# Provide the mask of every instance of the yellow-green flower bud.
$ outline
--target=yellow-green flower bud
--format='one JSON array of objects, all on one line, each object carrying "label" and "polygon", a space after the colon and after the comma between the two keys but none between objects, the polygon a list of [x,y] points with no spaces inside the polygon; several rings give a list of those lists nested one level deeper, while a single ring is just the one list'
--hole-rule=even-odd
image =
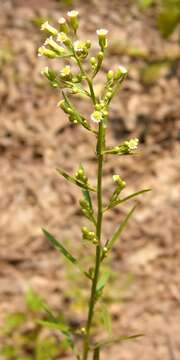
[{"label": "yellow-green flower bud", "polygon": [[74,114],[73,113],[73,110],[68,106],[65,100],[61,100],[58,104],[58,108],[59,107],[66,113],[70,115]]},{"label": "yellow-green flower bud", "polygon": [[68,15],[70,24],[74,31],[76,32],[79,26],[79,22],[78,18],[79,12],[75,10],[71,10],[73,11],[70,11],[66,14]]},{"label": "yellow-green flower bud", "polygon": [[108,91],[106,94],[105,99],[108,99],[106,100],[111,99],[112,95],[113,95],[112,91]]},{"label": "yellow-green flower bud", "polygon": [[38,54],[39,58],[41,56],[45,56],[49,58],[53,58],[52,59],[57,57],[58,55],[56,54],[58,53],[50,49],[48,49],[44,46],[41,46],[38,50]]},{"label": "yellow-green flower bud", "polygon": [[69,28],[65,18],[61,17],[58,21],[59,25],[59,28],[60,32],[66,33],[66,34],[69,32]]},{"label": "yellow-green flower bud", "polygon": [[102,61],[104,57],[104,53],[101,51],[99,51],[97,55],[98,61],[102,62]]},{"label": "yellow-green flower bud", "polygon": [[114,76],[114,71],[113,70],[109,70],[107,74],[107,79],[109,80],[113,80]]},{"label": "yellow-green flower bud", "polygon": [[81,334],[84,335],[86,334],[86,328],[84,327],[83,326],[80,330]]},{"label": "yellow-green flower bud", "polygon": [[115,72],[114,79],[117,80],[122,80],[126,77],[127,73],[127,69],[123,66],[119,66],[117,71]]},{"label": "yellow-green flower bud", "polygon": [[65,49],[61,46],[56,43],[53,39],[54,38],[50,37],[48,38],[47,38],[44,44],[45,45],[47,45],[60,56],[63,56],[65,53]]},{"label": "yellow-green flower bud", "polygon": [[103,248],[103,253],[104,257],[106,257],[108,252],[108,249],[105,245]]},{"label": "yellow-green flower bud", "polygon": [[123,181],[119,175],[113,175],[113,179],[114,181],[118,186],[119,188],[120,186],[121,190],[126,186],[126,182],[124,180]]},{"label": "yellow-green flower bud", "polygon": [[52,26],[47,22],[49,21],[44,22],[41,26],[41,30],[43,31],[46,31],[50,33],[50,34],[54,36],[57,35],[58,32],[57,29]]},{"label": "yellow-green flower bud", "polygon": [[96,32],[98,36],[99,42],[100,48],[101,46],[102,52],[106,47],[107,49],[107,38],[108,30],[104,29],[98,29]]},{"label": "yellow-green flower bud", "polygon": [[93,67],[97,65],[97,62],[95,57],[91,57],[90,60],[90,62]]},{"label": "yellow-green flower bud", "polygon": [[53,69],[49,69],[47,65],[41,72],[41,74],[45,76],[48,80],[53,81],[56,79],[56,73]]}]

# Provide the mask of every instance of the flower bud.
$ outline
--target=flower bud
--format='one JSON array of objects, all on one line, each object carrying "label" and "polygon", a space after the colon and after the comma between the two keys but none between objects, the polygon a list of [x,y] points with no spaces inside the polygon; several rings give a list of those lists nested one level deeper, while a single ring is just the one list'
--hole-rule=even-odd
[{"label": "flower bud", "polygon": [[109,70],[107,74],[107,79],[109,80],[113,80],[114,76],[114,71],[113,70]]},{"label": "flower bud", "polygon": [[97,55],[98,61],[102,62],[102,61],[104,57],[104,53],[101,51],[99,51]]},{"label": "flower bud", "polygon": [[81,334],[84,335],[86,334],[86,328],[84,327],[83,326],[80,330]]},{"label": "flower bud", "polygon": [[122,80],[126,77],[127,73],[127,69],[123,66],[119,66],[117,71],[115,72],[114,79],[117,80]]},{"label": "flower bud", "polygon": [[84,183],[87,183],[88,180],[87,177],[84,172],[83,168],[80,167],[76,172],[75,176],[76,178],[77,179]]},{"label": "flower bud", "polygon": [[41,56],[46,56],[46,57],[54,59],[55,58],[59,55],[56,54],[58,53],[50,49],[48,49],[44,46],[41,46],[38,50],[38,54],[39,58]]},{"label": "flower bud", "polygon": [[88,229],[87,227],[82,227],[81,231],[82,230],[83,239],[86,240],[90,241],[94,244],[97,244],[98,242],[97,237],[96,239],[96,234]]},{"label": "flower bud", "polygon": [[79,12],[75,10],[71,10],[73,11],[70,11],[66,14],[68,15],[70,24],[74,31],[76,32],[79,26],[79,22],[78,18]]},{"label": "flower bud", "polygon": [[103,52],[106,47],[107,49],[107,39],[106,37],[108,33],[108,30],[104,29],[98,29],[96,32],[98,36],[99,40],[99,44],[101,48],[101,49]]},{"label": "flower bud", "polygon": [[113,179],[116,184],[117,184],[118,188],[119,191],[120,189],[120,191],[126,186],[126,182],[124,180],[123,181],[119,175],[113,175]]},{"label": "flower bud", "polygon": [[47,38],[44,44],[47,45],[60,56],[63,56],[65,53],[65,49],[61,46],[56,43],[53,39],[54,38],[51,37]]},{"label": "flower bud", "polygon": [[70,115],[74,114],[73,113],[73,110],[68,106],[65,100],[61,100],[58,104],[59,107],[66,113]]},{"label": "flower bud", "polygon": [[95,57],[91,57],[90,60],[90,62],[93,67],[96,66],[97,62]]},{"label": "flower bud", "polygon": [[44,22],[41,26],[41,30],[43,31],[46,31],[50,33],[50,34],[54,36],[57,35],[58,32],[57,29],[52,26],[47,22],[49,21]]},{"label": "flower bud", "polygon": [[109,90],[109,92],[108,90],[105,96],[105,100],[108,100],[112,98],[113,94],[113,92]]},{"label": "flower bud", "polygon": [[45,76],[48,80],[53,81],[56,79],[56,73],[53,69],[49,69],[47,65],[41,72],[41,74]]},{"label": "flower bud", "polygon": [[61,17],[58,21],[59,25],[59,28],[60,32],[66,33],[66,34],[69,32],[69,28],[65,18]]},{"label": "flower bud", "polygon": [[106,257],[108,252],[108,249],[105,245],[103,248],[103,256]]}]

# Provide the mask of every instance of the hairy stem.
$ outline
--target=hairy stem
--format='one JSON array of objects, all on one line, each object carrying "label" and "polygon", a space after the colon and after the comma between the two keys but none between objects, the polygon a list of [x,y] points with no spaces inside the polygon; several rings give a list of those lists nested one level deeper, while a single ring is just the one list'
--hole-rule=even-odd
[{"label": "hairy stem", "polygon": [[96,253],[95,266],[94,275],[92,283],[91,294],[89,302],[89,306],[88,317],[86,327],[86,333],[84,338],[83,355],[82,360],[88,360],[89,347],[90,333],[94,314],[94,310],[96,299],[96,291],[99,275],[101,259],[101,233],[103,213],[102,198],[102,180],[103,160],[103,156],[102,152],[104,144],[104,130],[102,122],[100,123],[99,126],[97,145],[97,157],[98,167],[97,190],[97,198],[98,212],[97,216],[96,235],[98,242],[96,249]]}]

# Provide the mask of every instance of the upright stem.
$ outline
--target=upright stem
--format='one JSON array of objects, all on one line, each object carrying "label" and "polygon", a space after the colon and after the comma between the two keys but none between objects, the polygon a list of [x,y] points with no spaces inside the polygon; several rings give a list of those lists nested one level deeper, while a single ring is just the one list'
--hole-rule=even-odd
[{"label": "upright stem", "polygon": [[102,123],[100,123],[99,126],[97,145],[97,158],[98,166],[97,189],[97,199],[98,211],[97,216],[96,235],[98,242],[96,249],[96,255],[94,275],[92,283],[91,294],[89,302],[89,306],[88,317],[86,327],[86,331],[84,339],[83,356],[82,360],[88,360],[89,347],[90,333],[94,314],[94,310],[96,299],[96,291],[99,275],[100,266],[101,260],[101,233],[103,213],[102,198],[102,179],[103,161],[103,157],[102,152],[104,144],[104,128]]}]

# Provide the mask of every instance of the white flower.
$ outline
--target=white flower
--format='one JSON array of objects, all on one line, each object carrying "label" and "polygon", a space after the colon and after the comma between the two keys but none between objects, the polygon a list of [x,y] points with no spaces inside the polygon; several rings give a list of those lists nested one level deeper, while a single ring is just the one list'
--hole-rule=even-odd
[{"label": "white flower", "polygon": [[108,30],[106,29],[101,28],[103,29],[98,29],[96,32],[99,37],[104,37],[108,34]]},{"label": "white flower", "polygon": [[98,110],[94,111],[91,115],[91,120],[97,123],[100,123],[103,119],[103,113],[100,111],[96,111]]},{"label": "white flower", "polygon": [[66,23],[66,19],[63,17],[61,17],[58,21],[59,24],[65,24]]},{"label": "white flower", "polygon": [[79,14],[80,13],[76,10],[72,10],[68,12],[67,15],[71,18],[76,18]]},{"label": "white flower", "polygon": [[44,31],[44,30],[47,31],[52,35],[57,35],[58,32],[57,29],[52,26],[47,22],[49,21],[44,22],[41,26],[41,30]]},{"label": "white flower", "polygon": [[78,41],[76,41],[73,43],[74,49],[76,52],[83,52],[84,51],[84,47],[85,43],[82,41],[76,40]]},{"label": "white flower", "polygon": [[128,148],[128,149],[130,152],[136,150],[138,146],[139,142],[139,139],[137,138],[135,138],[128,141],[125,141],[124,143]]},{"label": "white flower", "polygon": [[57,41],[61,42],[62,43],[66,42],[67,38],[68,39],[67,35],[63,32],[62,32],[58,34],[57,37]]},{"label": "white flower", "polygon": [[66,77],[70,75],[71,73],[71,67],[68,65],[64,67],[60,72],[60,73],[62,77]]},{"label": "white flower", "polygon": [[119,71],[120,69],[121,74],[125,75],[125,73],[126,75],[128,71],[127,70],[124,66],[120,65],[118,67]]}]

